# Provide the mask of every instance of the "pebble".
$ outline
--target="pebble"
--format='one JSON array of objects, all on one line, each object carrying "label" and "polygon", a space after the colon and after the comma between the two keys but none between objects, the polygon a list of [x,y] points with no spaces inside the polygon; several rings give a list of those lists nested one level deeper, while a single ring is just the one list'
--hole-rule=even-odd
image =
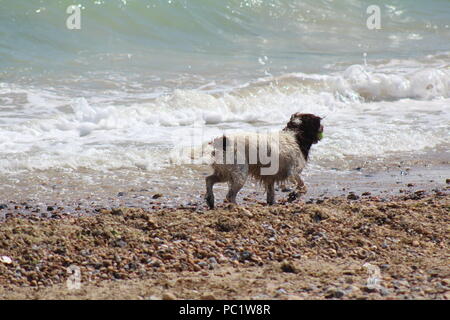
[{"label": "pebble", "polygon": [[252,218],[253,216],[253,215],[249,210],[245,208],[241,208],[239,211],[241,214],[249,218]]},{"label": "pebble", "polygon": [[124,213],[122,209],[120,208],[115,208],[111,210],[111,214],[119,216],[124,215]]},{"label": "pebble", "polygon": [[305,298],[299,295],[289,295],[288,298],[288,300],[304,300]]},{"label": "pebble", "polygon": [[[86,250],[84,249],[80,251],[80,254],[85,257],[89,256],[90,254],[90,250]],[[39,248],[39,247],[35,249],[36,250],[40,249]]]},{"label": "pebble", "polygon": [[208,259],[208,262],[211,264],[218,264],[218,263],[215,257],[212,257]]},{"label": "pebble", "polygon": [[336,289],[332,288],[334,289],[329,289],[326,294],[326,298],[341,298],[345,295],[345,291],[344,291],[340,289]]},{"label": "pebble", "polygon": [[209,293],[207,294],[203,294],[200,299],[203,300],[216,300],[215,296],[213,294]]},{"label": "pebble", "polygon": [[360,288],[354,285],[349,285],[351,286],[346,287],[344,291],[348,294],[352,293],[353,294],[360,294],[361,292]]},{"label": "pebble", "polygon": [[358,200],[359,198],[360,197],[355,194],[351,192],[347,197],[348,200]]},{"label": "pebble", "polygon": [[164,294],[163,292],[162,299],[163,300],[175,300],[177,299],[175,295],[169,292],[165,292]]},{"label": "pebble", "polygon": [[390,291],[386,288],[384,287],[380,287],[379,289],[379,293],[383,296],[386,296],[390,295]]},{"label": "pebble", "polygon": [[298,273],[299,271],[295,265],[289,262],[283,262],[281,265],[281,271],[288,273]]},{"label": "pebble", "polygon": [[157,199],[163,196],[161,193],[157,193],[153,195],[152,198],[153,199]]},{"label": "pebble", "polygon": [[218,264],[217,260],[213,257],[212,257],[208,259],[209,267],[210,270],[213,270]]},{"label": "pebble", "polygon": [[218,263],[223,264],[221,263],[226,263],[228,260],[224,255],[220,254],[217,259],[218,259]]},{"label": "pebble", "polygon": [[373,293],[378,291],[377,288],[371,285],[370,286],[366,285],[364,286],[363,286],[362,290],[365,292],[369,293]]},{"label": "pebble", "polygon": [[402,287],[408,287],[410,286],[408,282],[404,280],[395,280],[391,282],[393,283],[391,284],[395,287],[393,288],[400,289]]},{"label": "pebble", "polygon": [[203,269],[197,264],[196,263],[193,267],[194,271],[200,271]]},{"label": "pebble", "polygon": [[281,288],[277,290],[276,289],[277,294],[286,294],[287,292],[285,289]]},{"label": "pebble", "polygon": [[354,282],[353,278],[351,277],[346,277],[345,279],[345,283],[349,284],[353,284]]},{"label": "pebble", "polygon": [[337,298],[342,298],[345,294],[346,293],[342,290],[338,289],[334,291],[334,297]]},{"label": "pebble", "polygon": [[0,256],[0,262],[4,263],[5,264],[10,264],[12,263],[12,259],[10,257],[6,256]]},{"label": "pebble", "polygon": [[252,253],[248,251],[245,251],[241,253],[239,258],[240,262],[243,262],[247,260],[250,260],[252,256]]},{"label": "pebble", "polygon": [[127,242],[126,242],[122,240],[119,240],[115,242],[115,245],[121,248],[123,248],[127,246],[128,245]]}]

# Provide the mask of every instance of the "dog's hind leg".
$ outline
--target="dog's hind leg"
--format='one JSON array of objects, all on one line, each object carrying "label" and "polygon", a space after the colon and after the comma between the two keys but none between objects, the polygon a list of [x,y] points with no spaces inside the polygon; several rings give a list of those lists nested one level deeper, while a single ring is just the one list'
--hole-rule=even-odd
[{"label": "dog's hind leg", "polygon": [[224,181],[215,173],[211,175],[206,177],[206,194],[205,199],[210,209],[214,209],[214,198],[213,187],[215,183]]},{"label": "dog's hind leg", "polygon": [[274,183],[272,182],[267,184],[266,184],[267,202],[268,205],[273,205],[275,201],[275,196]]}]

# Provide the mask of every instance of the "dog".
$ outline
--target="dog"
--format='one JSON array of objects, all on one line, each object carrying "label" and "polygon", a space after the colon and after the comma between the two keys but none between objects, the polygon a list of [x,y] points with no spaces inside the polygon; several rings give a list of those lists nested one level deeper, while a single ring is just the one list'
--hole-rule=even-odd
[{"label": "dog", "polygon": [[206,194],[205,199],[210,209],[214,209],[214,200],[213,187],[215,183],[228,182],[229,188],[226,197],[227,202],[236,204],[236,196],[245,183],[249,175],[264,185],[267,195],[267,205],[275,204],[275,183],[283,183],[293,179],[296,185],[296,192],[289,197],[295,198],[300,195],[306,193],[306,187],[300,175],[306,164],[311,146],[321,140],[323,135],[323,127],[321,123],[322,118],[313,114],[303,113],[295,113],[291,117],[285,128],[275,134],[241,133],[224,136],[217,138],[212,142],[213,148],[211,155],[213,159],[211,165],[214,171],[212,175],[206,176]]}]

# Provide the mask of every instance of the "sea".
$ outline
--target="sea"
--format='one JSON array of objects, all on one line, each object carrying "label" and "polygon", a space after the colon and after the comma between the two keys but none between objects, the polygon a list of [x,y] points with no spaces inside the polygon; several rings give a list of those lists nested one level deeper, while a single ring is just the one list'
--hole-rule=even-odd
[{"label": "sea", "polygon": [[197,147],[225,132],[280,130],[294,112],[312,113],[323,117],[324,139],[313,146],[305,177],[317,175],[328,178],[329,185],[343,175],[359,174],[366,169],[368,175],[392,166],[435,165],[450,167],[450,0],[444,0],[361,0],[91,0],[0,0],[0,200],[18,199],[89,198],[99,201],[117,193],[149,192],[135,196],[146,200],[155,192],[200,196],[208,169],[204,164],[193,162],[183,151],[192,146]]}]

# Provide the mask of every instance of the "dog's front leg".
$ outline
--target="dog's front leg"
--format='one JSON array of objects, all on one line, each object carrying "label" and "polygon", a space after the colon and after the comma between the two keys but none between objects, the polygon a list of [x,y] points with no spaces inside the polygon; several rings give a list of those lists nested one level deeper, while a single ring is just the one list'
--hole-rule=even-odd
[{"label": "dog's front leg", "polygon": [[296,184],[296,190],[291,192],[288,197],[288,201],[291,202],[292,202],[302,195],[307,193],[307,188],[300,176],[299,174],[295,174],[293,177],[294,180]]},{"label": "dog's front leg", "polygon": [[299,195],[302,195],[307,193],[307,188],[305,184],[301,178],[299,174],[294,176],[294,179],[296,183],[296,188]]}]

